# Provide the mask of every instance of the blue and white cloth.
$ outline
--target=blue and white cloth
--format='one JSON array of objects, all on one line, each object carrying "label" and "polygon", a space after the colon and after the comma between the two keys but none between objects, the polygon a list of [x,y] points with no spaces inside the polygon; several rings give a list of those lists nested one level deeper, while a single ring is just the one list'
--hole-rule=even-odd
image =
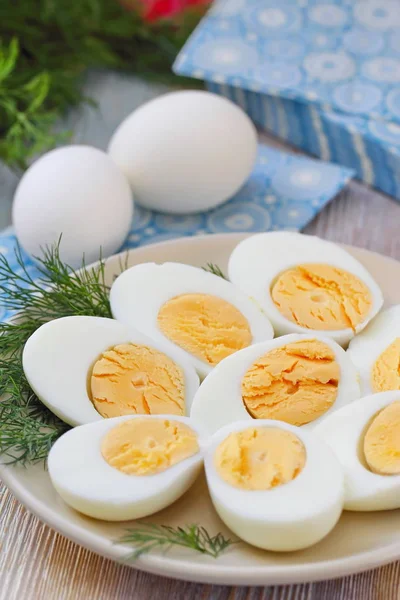
[{"label": "blue and white cloth", "polygon": [[319,156],[324,160],[344,165],[355,170],[356,177],[370,185],[376,187],[400,201],[400,125],[382,120],[371,119],[343,113],[326,111],[317,106],[276,96],[271,96],[220,84],[208,83],[210,91],[223,95],[239,105],[249,115],[259,128],[268,130],[278,137],[312,154]]},{"label": "blue and white cloth", "polygon": [[178,73],[204,79],[210,90],[228,97],[244,109],[257,125],[312,154],[328,161],[337,162],[355,170],[357,177],[400,200],[400,0],[250,0],[218,0],[188,41],[175,62],[174,69]]},{"label": "blue and white cloth", "polygon": [[[251,176],[239,192],[229,201],[213,210],[193,215],[169,215],[150,211],[136,206],[132,229],[121,250],[184,236],[192,236],[210,233],[233,232],[255,232],[285,229],[290,230],[300,230],[337,194],[353,175],[353,171],[339,166],[280,151],[264,145],[260,145],[256,164]],[[0,235],[0,253],[6,256],[14,270],[19,269],[14,254],[16,239],[11,229]],[[37,274],[35,264],[28,256],[24,254],[25,265],[34,279]],[[0,320],[5,320],[11,316],[2,305],[0,297]]]},{"label": "blue and white cloth", "polygon": [[214,82],[290,99],[320,105],[326,110],[336,110],[400,123],[400,0],[279,0],[219,0],[198,27],[176,60],[174,68],[179,73]]}]

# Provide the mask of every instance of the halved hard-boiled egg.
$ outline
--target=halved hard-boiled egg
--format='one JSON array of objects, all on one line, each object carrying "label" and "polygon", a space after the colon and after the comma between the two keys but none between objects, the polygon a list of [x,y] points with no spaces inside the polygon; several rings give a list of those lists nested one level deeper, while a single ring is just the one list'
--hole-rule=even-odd
[{"label": "halved hard-boiled egg", "polygon": [[43,403],[62,420],[74,426],[105,418],[131,414],[167,414],[184,415],[189,414],[191,403],[199,384],[199,379],[191,364],[161,342],[154,342],[142,334],[112,319],[84,316],[70,316],[50,321],[42,326],[28,339],[23,352],[23,366],[26,377],[31,387]]},{"label": "halved hard-boiled egg", "polygon": [[229,277],[231,281],[259,303],[271,321],[276,333],[280,335],[295,332],[302,333],[314,331],[330,337],[344,346],[357,333],[362,330],[379,311],[383,303],[381,290],[366,269],[346,251],[333,243],[314,237],[292,232],[282,232],[259,233],[244,240],[232,252],[229,262]]},{"label": "halved hard-boiled egg", "polygon": [[240,538],[257,547],[275,551],[288,551],[302,549],[318,542],[330,532],[339,519],[343,504],[343,475],[339,462],[330,448],[316,436],[299,428],[278,421],[262,420],[254,422],[242,421],[227,426],[215,433],[205,455],[205,467],[209,491],[216,510],[222,520]]},{"label": "halved hard-boiled egg", "polygon": [[114,418],[88,424],[70,430],[57,440],[50,452],[48,459],[49,474],[54,487],[66,503],[76,510],[91,517],[112,521],[117,521],[140,518],[155,513],[177,500],[192,484],[201,470],[203,459],[203,441],[199,429],[186,418],[174,415],[160,416],[137,415]]},{"label": "halved hard-boiled egg", "polygon": [[205,376],[222,360],[233,353],[257,342],[273,338],[273,329],[268,319],[253,301],[232,284],[222,278],[192,266],[176,263],[166,263],[159,265],[152,263],[145,263],[131,268],[121,274],[111,287],[110,300],[113,316],[123,323],[136,328],[152,338],[179,352],[191,361],[201,377]]},{"label": "halved hard-boiled egg", "polygon": [[267,342],[263,342],[242,350],[227,358],[213,370],[201,385],[194,398],[190,414],[194,421],[202,426],[208,433],[212,433],[222,426],[238,420],[269,419],[283,421],[293,425],[311,428],[333,411],[359,397],[360,393],[356,371],[344,349],[331,339],[319,335],[291,334]]},{"label": "halved hard-boiled egg", "polygon": [[400,508],[400,391],[388,391],[364,397],[334,413],[315,429],[315,433],[331,446],[341,464],[345,474],[345,494],[344,509],[356,511],[374,511]]},{"label": "halved hard-boiled egg", "polygon": [[364,395],[392,390],[400,390],[400,305],[396,305],[382,312],[373,319],[364,330],[351,341],[347,352],[359,372],[362,394]]}]

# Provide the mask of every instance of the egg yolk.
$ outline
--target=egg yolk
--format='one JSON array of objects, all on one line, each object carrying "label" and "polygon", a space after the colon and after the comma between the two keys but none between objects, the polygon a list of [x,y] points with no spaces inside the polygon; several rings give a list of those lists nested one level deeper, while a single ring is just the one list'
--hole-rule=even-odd
[{"label": "egg yolk", "polygon": [[400,474],[400,401],[395,401],[380,411],[369,426],[364,437],[363,449],[366,462],[370,470],[375,473],[382,475],[396,475]]},{"label": "egg yolk", "polygon": [[211,295],[201,294],[184,294],[169,300],[161,308],[158,314],[158,326],[166,337],[191,354],[211,365],[217,365],[223,358],[251,344],[252,338],[249,324],[245,318],[238,309],[223,299]]},{"label": "egg yolk", "polygon": [[400,390],[400,338],[396,338],[380,355],[373,365],[371,376],[371,385],[374,392],[377,392],[393,390]]},{"label": "egg yolk", "polygon": [[247,490],[267,490],[289,482],[297,477],[304,467],[306,459],[306,454],[304,446],[300,439],[291,432],[276,428],[250,428],[243,431],[231,433],[217,448],[214,459],[216,469],[221,478],[230,485]]},{"label": "egg yolk", "polygon": [[280,420],[298,426],[311,422],[323,415],[334,403],[337,397],[340,369],[333,352],[327,344],[314,339],[298,341],[272,350],[257,359],[247,371],[242,380],[241,388],[243,401],[249,413],[256,418]]},{"label": "egg yolk", "polygon": [[143,419],[138,418],[125,421],[110,430],[104,437],[101,444],[101,452],[103,457],[109,465],[129,475],[151,475],[161,472],[194,455],[200,450],[196,434],[190,427],[183,423],[166,419]]},{"label": "egg yolk", "polygon": [[283,272],[278,278],[272,287],[271,293],[273,301],[280,312],[284,317],[302,327],[317,330],[340,330],[350,328],[354,330],[358,324],[362,323],[368,314],[372,306],[372,297],[369,289],[361,280],[354,275],[344,270],[325,264],[303,264]]},{"label": "egg yolk", "polygon": [[96,410],[104,417],[113,417],[131,414],[170,414],[183,415],[185,411],[184,384],[184,375],[181,369],[168,356],[150,347],[133,344],[120,344],[102,354],[93,367],[90,380],[91,397]]}]

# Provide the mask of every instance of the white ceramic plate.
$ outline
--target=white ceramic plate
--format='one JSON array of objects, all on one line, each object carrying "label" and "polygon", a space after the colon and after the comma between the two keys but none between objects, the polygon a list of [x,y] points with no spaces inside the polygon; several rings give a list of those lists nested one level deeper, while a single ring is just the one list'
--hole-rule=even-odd
[{"label": "white ceramic plate", "polygon": [[[172,549],[168,554],[156,553],[142,556],[133,566],[147,571],[181,579],[220,584],[257,585],[283,584],[332,578],[372,568],[400,558],[400,510],[377,513],[344,513],[334,531],[320,543],[306,550],[282,554],[261,551],[244,544],[238,544],[216,559],[183,549]],[[75,542],[100,554],[118,561],[125,561],[128,549],[115,543],[129,524],[106,523],[87,518],[67,507],[56,494],[42,465],[27,467],[0,467],[0,476],[20,501],[43,521]],[[177,261],[199,266],[212,261],[225,270],[230,252],[244,236],[240,234],[223,234],[176,240],[144,247],[129,252],[129,265],[150,261]],[[216,515],[211,504],[204,479],[200,478],[191,490],[172,506],[146,520],[161,524],[180,525],[195,523],[203,525],[212,533],[221,531],[229,536],[229,532]],[[366,266],[382,287],[387,304],[400,303],[400,263],[385,257],[351,247],[349,251]],[[115,256],[107,262],[107,278],[110,283],[119,271],[119,257]]]}]

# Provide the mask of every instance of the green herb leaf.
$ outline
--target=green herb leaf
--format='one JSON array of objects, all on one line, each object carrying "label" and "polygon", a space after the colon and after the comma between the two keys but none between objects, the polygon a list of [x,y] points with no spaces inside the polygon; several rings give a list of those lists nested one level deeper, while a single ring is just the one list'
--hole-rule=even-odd
[{"label": "green herb leaf", "polygon": [[207,266],[202,267],[204,271],[209,272],[213,274],[226,280],[228,280],[228,279],[218,265],[209,262],[205,265]]},{"label": "green herb leaf", "polygon": [[159,525],[148,523],[141,523],[133,528],[127,529],[125,534],[117,542],[134,546],[134,551],[128,557],[128,559],[135,560],[142,555],[156,549],[160,549],[167,551],[173,546],[181,546],[198,552],[216,558],[230,546],[238,542],[225,537],[222,533],[211,536],[205,528],[196,524],[179,527],[174,527],[166,525]]},{"label": "green herb leaf", "polygon": [[19,321],[0,323],[0,394],[3,398],[0,403],[0,454],[6,457],[6,462],[32,463],[46,459],[50,448],[57,438],[69,428],[41,403],[29,386],[24,374],[22,364],[22,351],[27,340],[37,328],[49,320],[70,315],[82,315],[112,317],[108,297],[109,291],[105,283],[104,263],[101,259],[97,268],[85,269],[84,261],[82,265],[83,269],[76,272],[60,260],[59,245],[45,250],[43,256],[37,259],[40,276],[36,281],[32,278],[24,264],[21,250],[18,246],[15,251],[19,268],[15,272],[4,255],[0,255],[0,295],[3,303],[8,310],[19,311]]},{"label": "green herb leaf", "polygon": [[[202,10],[198,7],[171,21],[145,23],[138,10],[140,3],[119,0],[80,0],[76,2],[69,0],[25,0],[18,2],[0,2],[0,159],[14,169],[25,169],[35,155],[65,141],[67,132],[58,133],[54,131],[54,126],[67,110],[88,101],[83,91],[83,83],[88,70],[109,68],[180,86],[186,81],[170,72],[173,60],[202,15]],[[186,80],[192,88],[201,85],[192,80]]]},{"label": "green herb leaf", "polygon": [[58,437],[70,428],[52,414],[38,399],[30,388],[23,373],[22,365],[20,356],[13,359],[0,360],[0,393],[5,396],[0,403],[0,452],[3,462],[10,464],[18,463],[24,465],[28,463],[33,463],[47,459],[51,447]]},{"label": "green herb leaf", "polygon": [[10,43],[7,51],[0,47],[0,83],[7,78],[15,66],[19,51],[19,45],[17,39],[13,38]]}]

